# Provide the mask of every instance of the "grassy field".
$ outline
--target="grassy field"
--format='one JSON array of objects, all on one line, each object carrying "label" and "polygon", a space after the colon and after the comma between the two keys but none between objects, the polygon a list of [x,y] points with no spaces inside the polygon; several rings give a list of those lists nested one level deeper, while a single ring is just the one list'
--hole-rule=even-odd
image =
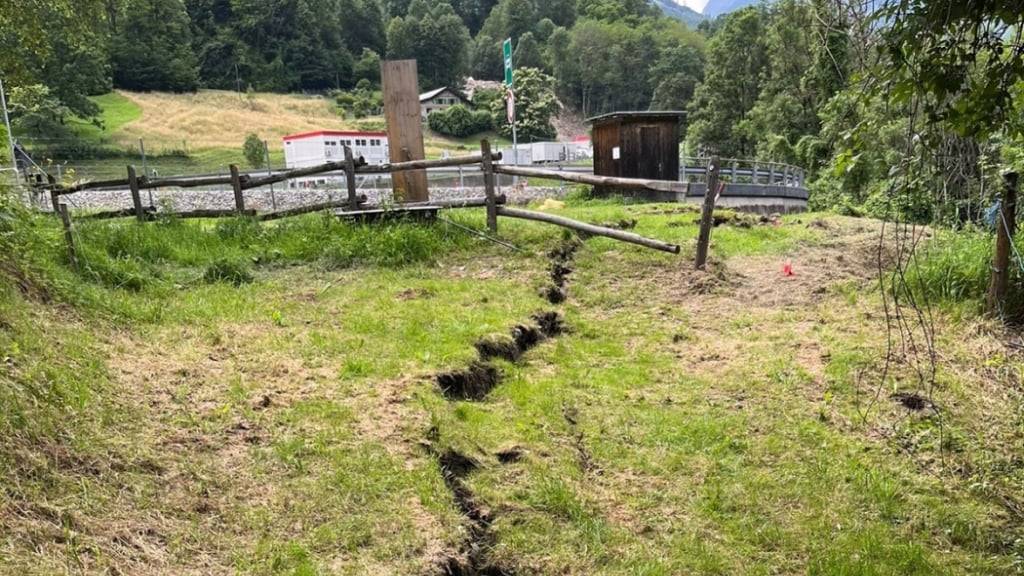
[{"label": "grassy field", "polygon": [[[68,162],[67,167],[74,169],[76,177],[107,178],[123,176],[127,162],[142,166],[138,140],[144,140],[147,152],[147,164],[163,175],[223,172],[231,162],[247,168],[242,152],[242,144],[248,134],[255,133],[268,142],[272,166],[284,167],[282,136],[293,133],[318,130],[384,130],[384,118],[345,119],[338,113],[332,101],[322,96],[291,94],[257,93],[250,97],[227,91],[202,90],[192,94],[114,92],[91,99],[101,107],[100,125],[73,119],[71,128],[86,141],[127,151],[122,157],[81,159]],[[445,150],[452,155],[468,154],[479,150],[479,138],[488,137],[498,146],[509,144],[507,140],[489,134],[455,140],[425,129],[425,147],[428,158],[439,158]]]},{"label": "grassy field", "polygon": [[[53,296],[78,302],[74,309],[45,303],[36,292],[8,287],[2,294],[0,341],[8,358],[0,447],[0,573],[281,574],[497,574],[1015,574],[1022,564],[1021,352],[1004,344],[1002,331],[982,319],[936,311],[938,384],[928,397],[907,364],[896,363],[883,380],[887,325],[874,278],[878,224],[816,214],[716,228],[709,273],[691,270],[696,215],[687,207],[575,201],[557,212],[592,222],[637,221],[636,232],[683,245],[678,257],[593,237],[573,252],[559,229],[502,219],[500,235],[523,250],[509,251],[446,224],[352,227],[315,215],[263,226],[245,221],[81,224],[77,233],[84,257],[80,275],[58,265]],[[566,327],[518,357],[490,361],[501,381],[480,399],[463,399],[441,389],[437,375],[472,366],[480,339],[499,342],[538,311],[561,313]],[[556,305],[539,295],[551,282],[551,250],[560,248],[568,300]],[[51,389],[65,408],[18,400],[34,389]],[[483,227],[480,212],[456,211],[449,216],[464,226]],[[901,398],[927,396],[925,409],[909,409]],[[60,244],[52,243],[51,260],[60,262]],[[796,276],[780,274],[788,260]]]}]

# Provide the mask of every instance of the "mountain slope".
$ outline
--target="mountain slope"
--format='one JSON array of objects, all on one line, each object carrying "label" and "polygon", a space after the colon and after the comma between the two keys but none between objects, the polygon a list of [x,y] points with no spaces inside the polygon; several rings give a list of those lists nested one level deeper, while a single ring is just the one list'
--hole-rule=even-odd
[{"label": "mountain slope", "polygon": [[748,6],[757,4],[759,0],[709,0],[703,11],[703,16],[707,18],[714,18],[720,15],[737,10]]},{"label": "mountain slope", "polygon": [[668,16],[681,21],[685,23],[692,28],[696,28],[705,18],[702,14],[688,7],[678,4],[672,0],[652,0],[652,3]]}]

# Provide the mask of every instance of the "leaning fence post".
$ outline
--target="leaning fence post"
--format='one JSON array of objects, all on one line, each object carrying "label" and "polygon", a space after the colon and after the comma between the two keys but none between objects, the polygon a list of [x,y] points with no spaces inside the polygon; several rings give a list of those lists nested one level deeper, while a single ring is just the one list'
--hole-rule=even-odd
[{"label": "leaning fence post", "polygon": [[66,203],[59,203],[57,211],[62,223],[69,261],[73,269],[77,272],[79,268],[76,250],[74,244],[72,226]]},{"label": "leaning fence post", "polygon": [[127,166],[128,181],[133,203],[134,210],[137,220],[141,222],[145,220],[145,216],[141,200],[139,183],[134,166]]},{"label": "leaning fence post", "polygon": [[710,160],[707,173],[707,184],[702,211],[695,264],[696,269],[704,269],[707,258],[713,221],[713,211],[719,186],[720,164],[720,158],[716,156]]},{"label": "leaning fence post", "polygon": [[1018,185],[1018,175],[1015,171],[1004,174],[1005,188],[999,212],[996,219],[996,238],[995,253],[992,268],[991,280],[987,300],[987,306],[990,313],[999,314],[1004,308],[1009,282],[1010,259],[1013,239],[1016,231],[1016,209]]},{"label": "leaning fence post", "polygon": [[356,177],[354,160],[352,150],[348,145],[343,147],[345,160],[345,174],[348,197],[348,209],[355,212],[358,208],[358,203],[356,187]]},{"label": "leaning fence post", "polygon": [[239,173],[238,166],[234,164],[230,164],[229,167],[231,183],[233,189],[236,212],[243,214],[245,210],[244,201],[244,197],[242,192],[241,179]]},{"label": "leaning fence post", "polygon": [[486,200],[486,216],[488,229],[493,233],[497,233],[497,207],[494,186],[494,175],[490,142],[486,139],[482,139],[481,144],[482,165]]}]

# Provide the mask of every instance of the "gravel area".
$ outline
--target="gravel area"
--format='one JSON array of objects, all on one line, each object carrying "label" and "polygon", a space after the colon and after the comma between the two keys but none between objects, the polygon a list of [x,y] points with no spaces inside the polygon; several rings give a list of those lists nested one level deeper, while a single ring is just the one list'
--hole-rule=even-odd
[{"label": "gravel area", "polygon": [[[172,189],[142,190],[143,205],[150,205],[150,192],[153,204],[159,210],[186,211],[200,209],[234,209],[234,196],[229,186],[219,189]],[[269,188],[254,189],[244,191],[245,207],[263,212],[296,207],[346,198],[347,192],[343,189],[291,189],[275,187],[273,194]],[[132,207],[130,192],[126,190],[106,190],[102,191],[85,191],[62,197],[71,209],[87,211],[128,209]],[[569,191],[569,187],[527,187],[522,188],[502,187],[499,192],[505,193],[510,203],[521,204],[538,199],[562,197]],[[484,197],[484,188],[449,188],[431,187],[430,198],[436,200]],[[370,203],[389,202],[393,197],[390,189],[359,189],[360,194],[365,194]],[[51,210],[49,198],[38,198],[39,208],[43,210]]]}]

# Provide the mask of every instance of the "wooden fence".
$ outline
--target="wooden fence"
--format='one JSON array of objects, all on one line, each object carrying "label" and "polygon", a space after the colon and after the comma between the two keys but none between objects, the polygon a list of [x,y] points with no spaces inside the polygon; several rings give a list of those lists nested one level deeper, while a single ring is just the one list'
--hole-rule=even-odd
[{"label": "wooden fence", "polygon": [[[134,216],[141,222],[153,218],[155,210],[142,204],[140,190],[171,187],[182,188],[216,185],[231,185],[235,207],[229,210],[196,210],[174,213],[179,217],[213,217],[247,215],[264,221],[333,208],[341,208],[340,216],[364,215],[373,212],[398,212],[440,208],[478,206],[486,208],[487,227],[492,234],[497,232],[499,216],[544,222],[576,230],[585,235],[596,235],[676,254],[680,252],[679,246],[621,230],[599,226],[545,213],[506,207],[506,197],[496,194],[495,174],[532,177],[599,186],[610,186],[618,189],[686,193],[688,184],[682,182],[613,177],[546,169],[498,164],[502,154],[492,152],[488,140],[482,140],[480,154],[436,160],[419,160],[368,166],[362,158],[353,158],[351,150],[345,146],[345,160],[287,170],[267,176],[257,177],[240,174],[236,165],[231,165],[229,176],[178,177],[150,179],[136,174],[134,167],[128,166],[126,179],[85,182],[63,187],[51,179],[44,187],[49,191],[55,213],[67,215],[66,206],[60,201],[61,197],[85,191],[128,187],[133,208],[93,214],[85,217],[102,218]],[[397,204],[387,209],[368,205],[366,197],[357,193],[355,176],[359,174],[389,174],[443,167],[479,165],[483,173],[485,197]],[[245,208],[244,190],[293,179],[338,171],[345,172],[348,196],[342,200],[262,213]],[[698,254],[706,255],[710,232],[702,227]],[[704,203],[704,220],[709,220],[717,194]],[[71,227],[70,219],[66,219],[65,228]],[[716,160],[711,163],[718,170]]]}]

